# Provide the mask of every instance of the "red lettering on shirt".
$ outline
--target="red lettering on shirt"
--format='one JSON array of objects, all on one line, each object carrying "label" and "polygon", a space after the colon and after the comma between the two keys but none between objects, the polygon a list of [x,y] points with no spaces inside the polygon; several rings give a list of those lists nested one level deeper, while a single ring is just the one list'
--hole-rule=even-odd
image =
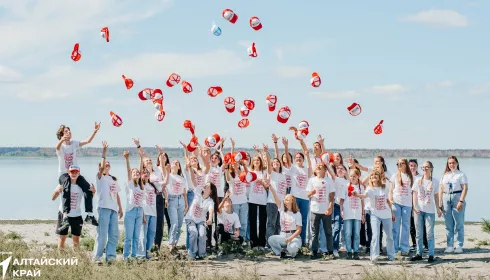
[{"label": "red lettering on shirt", "polygon": [[307,176],[302,174],[298,174],[296,177],[297,184],[298,188],[303,189],[305,189],[307,184]]},{"label": "red lettering on shirt", "polygon": [[355,210],[360,209],[360,199],[358,197],[352,196],[348,198],[349,200],[349,205],[351,209]]},{"label": "red lettering on shirt", "polygon": [[70,192],[70,207],[71,211],[77,209],[77,203],[79,195],[79,193],[77,192]]},{"label": "red lettering on shirt", "polygon": [[375,209],[381,211],[381,210],[385,210],[387,208],[386,205],[386,196],[384,195],[376,195],[375,198]]},{"label": "red lettering on shirt", "polygon": [[142,204],[143,198],[143,193],[141,192],[133,192],[133,195],[132,204],[136,206],[140,206],[141,208]]},{"label": "red lettering on shirt", "polygon": [[245,184],[240,181],[239,178],[237,178],[234,180],[233,187],[233,194],[236,195],[240,195],[244,194],[245,190]]},{"label": "red lettering on shirt", "polygon": [[224,220],[223,223],[224,228],[225,232],[232,233],[232,230],[233,222],[228,220]]},{"label": "red lettering on shirt", "polygon": [[192,214],[195,218],[199,218],[202,217],[203,212],[203,208],[200,207],[200,204],[199,206],[196,200],[193,204],[193,210]]},{"label": "red lettering on shirt", "polygon": [[290,175],[286,175],[285,174],[287,187],[291,187],[291,176]]},{"label": "red lettering on shirt", "polygon": [[201,175],[195,174],[196,184],[198,185],[195,187],[203,187],[205,183],[205,179],[204,175]]},{"label": "red lettering on shirt", "polygon": [[291,231],[296,229],[296,226],[294,217],[284,213],[286,212],[281,212],[285,214],[282,214],[280,219],[281,227],[283,231]]},{"label": "red lettering on shirt", "polygon": [[317,185],[313,187],[316,191],[315,195],[314,195],[317,200],[317,202],[326,202],[326,188],[322,185],[323,186]]},{"label": "red lettering on shirt", "polygon": [[283,180],[278,183],[277,184],[277,190],[278,194],[282,195],[286,195],[287,191],[287,185],[286,181]]},{"label": "red lettering on shirt", "polygon": [[264,189],[263,184],[261,180],[258,180],[254,182],[254,185],[253,192],[257,194],[263,194],[265,190]]},{"label": "red lettering on shirt", "polygon": [[176,194],[181,194],[183,191],[183,185],[181,181],[176,180],[172,180],[172,183],[171,188],[173,193]]},{"label": "red lettering on shirt", "polygon": [[409,186],[410,180],[402,180],[402,185],[398,187],[398,191],[400,196],[409,196],[410,194],[410,188]]},{"label": "red lettering on shirt", "polygon": [[73,163],[74,153],[70,153],[66,154],[65,152],[64,157],[64,161],[66,170],[67,169],[69,169],[69,168]]},{"label": "red lettering on shirt", "polygon": [[152,187],[151,189],[148,189],[147,192],[146,203],[151,206],[155,205],[155,191]]},{"label": "red lettering on shirt", "polygon": [[209,181],[214,184],[218,189],[219,187],[221,182],[220,177],[220,172],[212,172],[212,170],[209,174]]}]

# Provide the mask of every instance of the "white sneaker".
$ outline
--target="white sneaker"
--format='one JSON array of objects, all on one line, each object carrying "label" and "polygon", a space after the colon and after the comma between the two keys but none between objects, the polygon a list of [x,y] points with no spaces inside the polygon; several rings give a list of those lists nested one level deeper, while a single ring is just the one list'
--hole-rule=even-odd
[{"label": "white sneaker", "polygon": [[463,248],[458,246],[454,251],[454,253],[459,254],[463,253]]},{"label": "white sneaker", "polygon": [[445,251],[443,252],[446,253],[453,253],[454,252],[454,248],[452,247],[447,247]]},{"label": "white sneaker", "polygon": [[339,254],[337,250],[334,250],[333,253],[334,257],[338,258],[339,256]]}]

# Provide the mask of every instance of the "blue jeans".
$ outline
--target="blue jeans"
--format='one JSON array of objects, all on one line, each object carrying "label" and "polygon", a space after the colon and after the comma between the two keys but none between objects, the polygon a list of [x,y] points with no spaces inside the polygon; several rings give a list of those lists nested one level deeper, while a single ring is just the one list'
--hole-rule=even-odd
[{"label": "blue jeans", "polygon": [[[192,191],[187,191],[187,196],[188,206],[190,207],[192,203],[194,196],[194,192]],[[190,235],[188,231],[186,231],[186,248],[188,249],[190,245]]]},{"label": "blue jeans", "polygon": [[[343,220],[344,224],[345,238],[346,249],[348,253],[352,252],[357,253],[359,249],[360,240],[360,236],[361,220],[350,219],[348,220]],[[354,242],[352,245],[352,236],[354,236]]]},{"label": "blue jeans", "polygon": [[[391,218],[385,219],[381,219],[371,213],[371,218],[372,238],[370,248],[370,257],[371,261],[376,261],[379,257],[379,250],[380,224],[383,223],[383,229],[386,235],[386,245],[388,257],[389,260],[393,260],[395,255],[393,235],[393,224]],[[410,214],[409,217],[410,219]]]},{"label": "blue jeans", "polygon": [[232,205],[232,209],[234,213],[237,213],[241,225],[240,230],[240,235],[245,241],[246,234],[247,234],[249,218],[248,220],[248,203],[243,203],[241,204],[234,204]]},{"label": "blue jeans", "polygon": [[[400,252],[408,253],[410,248],[409,244],[410,232],[410,222],[412,207],[405,206],[394,203],[393,206],[393,210],[396,220],[393,224],[393,234],[395,253]],[[399,231],[401,226],[401,232]]]},{"label": "blue jeans", "polygon": [[342,227],[342,223],[343,219],[342,220],[341,214],[340,205],[334,203],[333,219],[332,223],[333,227],[333,244],[334,250],[338,250],[340,247],[340,239]]},{"label": "blue jeans", "polygon": [[417,248],[417,254],[422,256],[423,250],[423,244],[424,222],[425,220],[425,225],[427,237],[429,253],[429,256],[434,256],[434,248],[435,246],[434,235],[435,213],[427,213],[422,211],[418,214],[414,213],[414,219],[416,228]]},{"label": "blue jeans", "polygon": [[186,221],[187,227],[187,231],[190,237],[190,245],[188,249],[188,256],[191,258],[195,258],[197,254],[199,257],[206,257],[206,241],[207,237],[206,232],[206,226],[205,222],[196,223],[192,220],[188,219]]},{"label": "blue jeans", "polygon": [[466,203],[463,203],[463,207],[461,211],[457,211],[456,208],[459,201],[460,201],[461,193],[455,194],[443,194],[443,210],[445,222],[447,242],[447,247],[454,248],[454,239],[455,231],[457,234],[457,246],[462,248],[464,244],[464,224],[465,218],[464,218]]},{"label": "blue jeans", "polygon": [[143,225],[142,231],[140,237],[139,247],[138,254],[139,257],[145,257],[148,259],[152,256],[148,253],[151,251],[154,241],[156,232],[156,223],[157,217],[155,216],[145,215],[146,222],[147,223]]},{"label": "blue jeans", "polygon": [[96,242],[94,248],[94,253],[93,260],[100,260],[102,257],[105,249],[106,255],[106,262],[112,259],[116,259],[116,248],[118,241],[119,236],[118,223],[118,213],[114,210],[98,207],[98,213],[99,217],[98,220],[98,224],[96,235]]},{"label": "blue jeans", "polygon": [[[319,243],[320,251],[323,253],[329,253],[327,246],[327,241],[323,225],[323,221],[321,220],[320,219],[319,232]],[[311,226],[310,227],[311,229]]]},{"label": "blue jeans", "polygon": [[310,208],[309,203],[311,201],[304,199],[296,198],[297,205],[300,211],[302,218],[302,228],[306,230],[302,230],[300,235],[301,237],[302,243],[303,245],[307,244],[306,241],[306,232],[307,232],[306,228],[308,224],[308,217]]},{"label": "blue jeans", "polygon": [[180,231],[182,227],[184,216],[185,204],[183,195],[168,195],[168,212],[170,219],[171,226],[170,230],[170,234],[168,242],[169,245],[175,245],[178,243],[180,236]]},{"label": "blue jeans", "polygon": [[135,257],[138,249],[138,245],[140,234],[141,227],[142,223],[143,212],[142,207],[135,207],[129,211],[125,213],[124,222],[125,235],[123,256],[125,260],[131,253],[131,257]]}]

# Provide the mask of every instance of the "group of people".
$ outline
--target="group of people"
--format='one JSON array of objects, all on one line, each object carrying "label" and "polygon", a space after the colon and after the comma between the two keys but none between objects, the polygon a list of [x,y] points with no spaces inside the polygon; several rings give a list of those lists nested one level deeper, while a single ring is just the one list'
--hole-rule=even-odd
[{"label": "group of people", "polygon": [[[425,161],[419,174],[417,160],[401,158],[397,161],[397,170],[391,175],[382,156],[375,157],[373,167],[366,167],[353,158],[344,159],[339,152],[328,157],[321,135],[313,145],[312,155],[304,141],[299,139],[303,151],[290,154],[287,139],[272,135],[273,153],[269,151],[268,145],[254,146],[256,154],[252,155],[235,149],[235,142],[230,138],[231,152],[224,154],[224,137],[218,142],[214,153],[206,146],[187,146],[181,142],[184,149],[184,162],[170,159],[161,147],[157,146],[158,154],[155,164],[141,146],[138,138],[133,140],[138,150],[139,166],[131,168],[128,152],[124,152],[127,169],[127,178],[124,183],[126,208],[121,207],[119,180],[110,174],[111,166],[106,157],[107,143],[103,142],[102,156],[96,176],[96,186],[91,185],[80,174],[81,170],[77,162],[77,150],[92,141],[101,126],[96,122],[92,135],[85,141],[72,141],[70,128],[62,125],[57,132],[58,144],[56,149],[59,160],[59,184],[52,196],[53,201],[61,195],[58,219],[59,247],[63,247],[70,226],[74,245],[78,246],[83,223],[81,205],[83,197],[87,221],[98,228],[93,260],[100,264],[105,250],[106,262],[116,258],[116,247],[119,237],[118,220],[124,216],[125,235],[123,257],[128,260],[132,258],[151,258],[151,252],[161,246],[165,220],[168,228],[168,247],[175,253],[184,221],[186,228],[186,246],[189,258],[201,259],[206,257],[207,248],[227,242],[233,242],[261,250],[268,250],[284,258],[294,258],[302,246],[310,247],[312,260],[324,256],[337,259],[343,242],[349,259],[359,259],[360,245],[364,245],[372,263],[376,263],[382,251],[382,232],[386,234],[386,249],[388,260],[393,260],[396,254],[408,257],[410,249],[410,234],[412,238],[413,261],[422,260],[424,249],[428,251],[428,262],[434,262],[434,229],[435,215],[444,216],[446,228],[447,246],[445,253],[462,253],[464,238],[464,216],[468,187],[467,176],[460,170],[457,158],[452,156],[447,159],[445,170],[439,180],[435,178],[434,167],[430,161]],[[98,195],[97,220],[93,213],[92,198]],[[279,152],[279,139],[284,147],[284,154]]]}]

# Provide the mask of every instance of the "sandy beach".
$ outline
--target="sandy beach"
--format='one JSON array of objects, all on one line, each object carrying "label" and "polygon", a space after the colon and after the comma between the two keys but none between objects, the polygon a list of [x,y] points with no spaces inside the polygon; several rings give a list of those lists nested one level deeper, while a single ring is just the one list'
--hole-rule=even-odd
[{"label": "sandy beach", "polygon": [[[327,276],[337,276],[341,279],[358,279],[368,270],[404,270],[408,273],[422,273],[428,275],[439,273],[452,273],[456,271],[465,276],[470,277],[482,276],[490,279],[490,234],[483,232],[479,223],[470,223],[465,226],[465,246],[463,254],[443,254],[446,245],[444,224],[436,224],[436,263],[428,264],[426,260],[418,262],[411,262],[407,260],[398,260],[387,263],[383,255],[380,262],[377,266],[370,265],[369,258],[367,254],[361,254],[361,261],[345,260],[345,252],[340,253],[341,258],[337,260],[310,260],[309,256],[300,256],[295,260],[281,260],[277,257],[269,255],[256,257],[251,259],[243,256],[237,257],[230,255],[218,257],[212,255],[207,260],[193,264],[195,268],[199,268],[211,274],[230,275],[236,274],[237,270],[246,270],[250,273],[257,273],[261,279],[323,279]],[[48,244],[54,246],[57,242],[57,237],[54,232],[55,226],[54,221],[0,221],[0,230],[5,233],[18,232],[27,243]],[[84,226],[91,237],[95,236],[95,228],[91,226]],[[179,244],[185,245],[185,231],[181,236]],[[123,231],[123,225],[119,224],[120,230]],[[71,240],[67,243],[71,246]]]}]

